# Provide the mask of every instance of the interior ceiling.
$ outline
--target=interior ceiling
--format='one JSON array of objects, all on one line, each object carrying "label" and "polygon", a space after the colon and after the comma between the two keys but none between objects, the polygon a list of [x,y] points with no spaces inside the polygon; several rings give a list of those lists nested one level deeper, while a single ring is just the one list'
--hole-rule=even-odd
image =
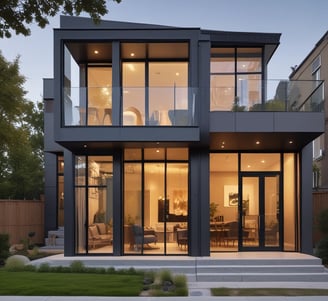
[{"label": "interior ceiling", "polygon": [[[189,56],[188,43],[122,43],[121,52],[121,58],[125,60],[128,59],[146,59],[144,58],[153,59],[188,59]],[[66,43],[66,46],[77,63],[87,62],[96,63],[112,62],[112,45],[110,42],[102,43],[91,43],[82,41],[80,42],[72,42]]]},{"label": "interior ceiling", "polygon": [[280,151],[289,152],[295,152],[300,150],[319,135],[316,133],[276,133],[271,132],[267,133],[237,133],[235,132],[231,133],[210,133],[210,150],[229,151],[255,151],[253,152],[261,151],[282,152]]}]

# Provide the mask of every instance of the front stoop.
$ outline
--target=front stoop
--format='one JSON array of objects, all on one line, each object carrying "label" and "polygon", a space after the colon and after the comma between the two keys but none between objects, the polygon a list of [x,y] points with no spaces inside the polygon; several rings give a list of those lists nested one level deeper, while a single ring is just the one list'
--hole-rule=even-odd
[{"label": "front stoop", "polygon": [[57,255],[34,261],[33,264],[37,265],[47,261],[52,266],[68,266],[73,261],[80,260],[84,262],[85,266],[94,267],[113,267],[117,269],[126,269],[132,267],[141,270],[155,270],[168,269],[177,274],[185,274],[189,281],[200,282],[328,282],[328,271],[322,264],[320,259],[313,256],[299,253],[286,253],[278,252],[266,253],[251,252],[247,253],[218,253],[211,257],[163,256],[151,256],[107,257],[103,256],[99,257],[84,257],[80,256],[70,257],[65,257],[62,255]]},{"label": "front stoop", "polygon": [[216,259],[211,261],[199,259],[198,261],[196,279],[196,281],[203,282],[277,282],[328,282],[328,272],[322,264],[320,259],[315,257],[303,254],[295,255],[294,259],[292,255],[288,258],[273,257],[253,258]]}]

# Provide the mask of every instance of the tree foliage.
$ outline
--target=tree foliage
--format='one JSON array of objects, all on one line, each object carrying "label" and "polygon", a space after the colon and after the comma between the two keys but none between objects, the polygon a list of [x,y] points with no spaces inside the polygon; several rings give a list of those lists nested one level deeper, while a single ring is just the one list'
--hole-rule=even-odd
[{"label": "tree foliage", "polygon": [[[27,24],[35,23],[43,29],[49,22],[48,17],[56,16],[59,12],[68,15],[75,15],[79,16],[82,12],[88,13],[95,22],[99,21],[101,16],[105,15],[108,11],[105,0],[55,0],[51,1],[47,0],[2,0],[0,7],[0,36],[1,38],[5,37],[10,38],[12,29],[17,34],[30,35],[30,30]],[[118,3],[122,2],[120,0],[111,0]]]},{"label": "tree foliage", "polygon": [[19,58],[16,58],[12,63],[7,61],[0,52],[0,153],[0,198],[21,199],[29,199],[38,198],[42,192],[43,188],[43,107],[42,103],[34,103],[25,99],[25,93],[23,86],[25,79],[19,72]]}]

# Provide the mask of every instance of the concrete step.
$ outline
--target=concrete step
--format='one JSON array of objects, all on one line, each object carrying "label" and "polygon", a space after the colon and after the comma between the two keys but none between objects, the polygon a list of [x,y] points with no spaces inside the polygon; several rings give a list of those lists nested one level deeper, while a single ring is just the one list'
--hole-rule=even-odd
[{"label": "concrete step", "polygon": [[290,266],[297,265],[321,265],[322,263],[321,259],[313,256],[309,256],[302,258],[284,258],[286,259],[278,258],[244,258],[246,259],[240,258],[233,259],[221,258],[223,259],[216,258],[212,259],[206,258],[197,258],[197,266],[206,266],[210,265],[211,266],[215,265],[220,266],[220,265],[229,266],[258,265],[258,266],[267,265],[292,265]]},{"label": "concrete step", "polygon": [[196,277],[196,281],[201,282],[328,282],[328,272],[323,272],[321,273],[226,273],[222,274],[214,273],[207,274],[205,273],[197,273]]},{"label": "concrete step", "polygon": [[[189,281],[206,282],[328,282],[328,272],[322,264],[320,259],[302,254],[288,255],[284,260],[279,252],[277,258],[242,258],[230,259],[232,258],[211,258],[180,256],[169,257],[163,256],[132,256],[126,257],[103,256],[99,257],[91,256],[78,257],[80,256],[68,257],[58,256],[45,259],[51,266],[69,266],[72,261],[79,260],[83,261],[85,266],[94,267],[103,267],[107,268],[112,267],[116,269],[126,269],[131,267],[141,270],[157,270],[168,269],[177,274],[185,274]],[[38,260],[34,264],[40,264],[43,260]]]},{"label": "concrete step", "polygon": [[231,265],[233,266],[225,265],[216,266],[210,265],[212,266],[197,266],[198,273],[210,274],[211,273],[219,274],[240,273],[291,273],[289,272],[298,273],[321,273],[325,270],[323,265]]},{"label": "concrete step", "polygon": [[61,246],[63,249],[64,245],[64,238],[57,238],[53,239],[47,238],[45,240],[45,245],[48,246]]}]

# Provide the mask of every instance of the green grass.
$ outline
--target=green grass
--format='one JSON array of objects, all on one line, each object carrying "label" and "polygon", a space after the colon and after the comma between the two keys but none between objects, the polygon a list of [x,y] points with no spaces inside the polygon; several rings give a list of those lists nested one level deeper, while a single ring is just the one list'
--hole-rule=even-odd
[{"label": "green grass", "polygon": [[328,289],[308,289],[286,288],[211,288],[212,296],[328,296]]},{"label": "green grass", "polygon": [[143,288],[143,275],[100,274],[90,273],[51,273],[29,272],[10,272],[0,269],[0,295],[33,296],[138,296]]}]

